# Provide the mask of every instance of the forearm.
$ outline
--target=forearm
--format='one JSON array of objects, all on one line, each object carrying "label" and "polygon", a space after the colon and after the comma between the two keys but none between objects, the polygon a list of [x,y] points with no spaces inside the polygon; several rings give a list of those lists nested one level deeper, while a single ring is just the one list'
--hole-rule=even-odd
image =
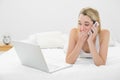
[{"label": "forearm", "polygon": [[67,54],[66,61],[68,63],[74,64],[73,63],[75,62],[79,55],[81,49],[83,45],[83,43],[82,43],[79,41],[77,42],[75,47],[71,53],[70,52],[68,56]]},{"label": "forearm", "polygon": [[105,64],[104,60],[103,60],[97,51],[95,46],[93,42],[92,41],[88,43],[89,45],[90,51],[92,55],[94,63],[96,64],[94,65],[98,65],[97,66]]}]

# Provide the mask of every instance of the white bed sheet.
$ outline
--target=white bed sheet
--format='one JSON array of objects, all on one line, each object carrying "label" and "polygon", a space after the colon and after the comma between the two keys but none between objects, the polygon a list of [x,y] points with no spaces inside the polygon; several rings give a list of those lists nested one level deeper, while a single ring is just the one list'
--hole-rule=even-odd
[{"label": "white bed sheet", "polygon": [[[117,47],[109,47],[108,52],[107,64],[105,66],[101,66],[99,67],[95,66],[92,60],[93,59],[89,59],[79,58],[75,64],[72,67],[62,70],[56,72],[51,74],[44,72],[41,71],[36,69],[31,68],[21,65],[20,61],[18,57],[14,48],[0,55],[0,80],[120,80],[120,50],[120,46],[115,46]],[[53,55],[52,55],[50,56],[55,56]]]}]

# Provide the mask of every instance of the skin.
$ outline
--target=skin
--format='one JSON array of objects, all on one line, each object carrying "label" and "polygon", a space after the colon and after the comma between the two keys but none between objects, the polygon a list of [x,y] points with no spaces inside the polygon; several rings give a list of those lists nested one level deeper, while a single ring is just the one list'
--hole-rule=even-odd
[{"label": "skin", "polygon": [[[108,30],[102,29],[99,34],[98,31],[98,27],[94,27],[93,24],[93,22],[89,17],[82,14],[81,13],[78,19],[78,26],[77,28],[73,28],[70,33],[69,42],[67,53],[66,58],[66,62],[70,64],[74,64],[75,63],[77,59],[80,54],[80,51],[83,50],[89,54],[92,54],[92,56],[94,63],[96,66],[105,65],[106,63],[108,48],[110,33]],[[95,46],[96,42],[96,37],[98,33],[99,36],[99,42],[100,48],[99,46],[99,51],[98,53]],[[91,28],[94,32],[94,33],[91,32]],[[88,35],[89,32],[89,37]]]}]

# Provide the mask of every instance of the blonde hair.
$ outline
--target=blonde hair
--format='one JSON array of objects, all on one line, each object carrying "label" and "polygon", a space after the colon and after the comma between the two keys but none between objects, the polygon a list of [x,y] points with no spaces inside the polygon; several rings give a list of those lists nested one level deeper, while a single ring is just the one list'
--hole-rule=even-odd
[{"label": "blonde hair", "polygon": [[82,14],[88,16],[93,22],[93,24],[96,20],[99,24],[98,28],[99,26],[98,34],[101,30],[101,26],[99,14],[97,10],[89,7],[85,7],[87,8],[83,8],[80,12],[79,17],[81,13]]}]

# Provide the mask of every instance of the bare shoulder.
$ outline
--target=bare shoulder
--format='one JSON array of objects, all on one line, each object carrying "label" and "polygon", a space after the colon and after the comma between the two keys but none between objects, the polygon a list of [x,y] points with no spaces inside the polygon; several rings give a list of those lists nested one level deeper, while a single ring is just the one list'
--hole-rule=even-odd
[{"label": "bare shoulder", "polygon": [[100,32],[100,40],[102,41],[106,41],[107,40],[108,42],[110,35],[110,31],[106,29],[102,29]]},{"label": "bare shoulder", "polygon": [[72,28],[70,34],[75,36],[76,35],[78,30],[76,29],[78,28]]},{"label": "bare shoulder", "polygon": [[72,28],[71,31],[72,33],[76,33],[77,32],[77,28]]},{"label": "bare shoulder", "polygon": [[70,37],[74,38],[76,40],[78,32],[78,29],[76,28],[72,28],[70,32]]},{"label": "bare shoulder", "polygon": [[100,36],[104,37],[105,36],[109,36],[110,35],[110,31],[106,29],[102,29],[100,33]]}]

